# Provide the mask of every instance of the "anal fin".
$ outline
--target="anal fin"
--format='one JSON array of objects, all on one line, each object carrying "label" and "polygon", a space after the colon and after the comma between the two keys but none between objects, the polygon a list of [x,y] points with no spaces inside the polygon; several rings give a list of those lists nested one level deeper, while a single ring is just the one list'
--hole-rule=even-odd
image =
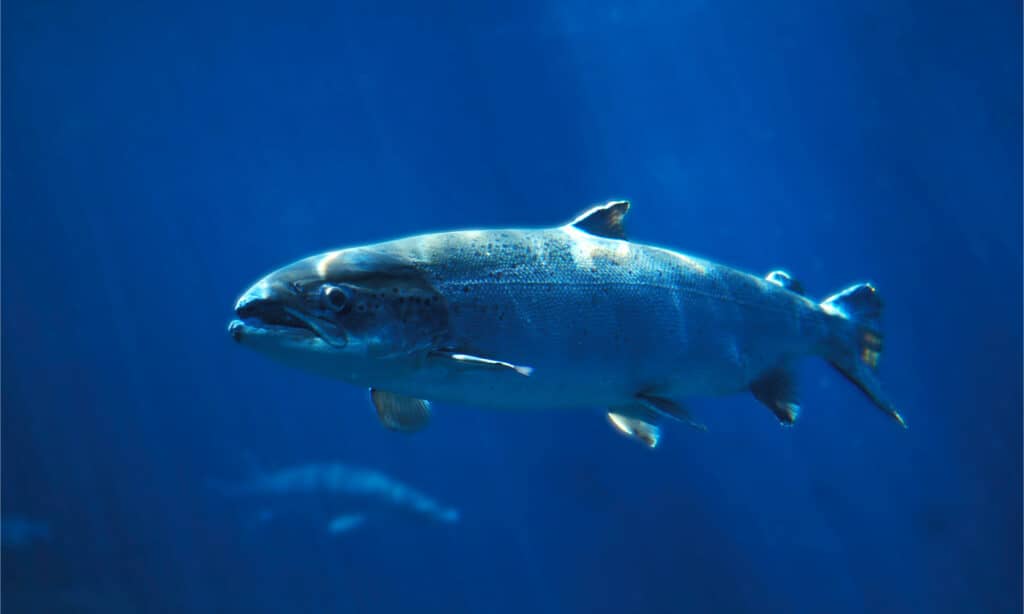
[{"label": "anal fin", "polygon": [[750,386],[751,391],[756,398],[770,409],[781,423],[788,426],[793,424],[799,415],[800,407],[796,377],[790,368],[785,366],[772,369],[764,374]]},{"label": "anal fin", "polygon": [[422,429],[428,424],[430,417],[430,405],[429,401],[404,396],[374,389],[370,389],[370,396],[380,421],[387,429],[406,432],[414,432]]}]

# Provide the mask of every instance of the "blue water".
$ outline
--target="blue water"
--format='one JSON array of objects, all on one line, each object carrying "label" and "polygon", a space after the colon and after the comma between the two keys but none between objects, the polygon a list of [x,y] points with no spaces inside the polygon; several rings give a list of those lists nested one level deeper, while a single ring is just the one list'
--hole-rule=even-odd
[{"label": "blue water", "polygon": [[[47,529],[2,549],[3,612],[1019,612],[1022,604],[1021,514],[1021,4],[875,0],[835,3],[539,1],[492,3],[179,2],[105,3],[11,0],[2,12],[2,516],[41,523]],[[747,395],[691,403],[709,433],[671,425],[654,452],[618,436],[599,413],[500,414],[440,405],[429,429],[409,437],[381,429],[363,390],[286,369],[232,343],[225,330],[237,295],[266,271],[316,251],[444,228],[559,225],[594,202],[630,198],[630,236],[758,272],[787,267],[817,297],[869,278],[886,301],[883,379],[911,427],[903,432],[825,365],[809,360],[801,369],[804,412],[794,429],[781,429],[767,410]],[[373,508],[350,530],[331,536],[319,521],[269,522],[255,503],[221,496],[208,483],[313,462],[341,462],[380,471],[460,511],[458,524],[443,524],[392,508]],[[327,499],[301,505],[345,514]]]}]

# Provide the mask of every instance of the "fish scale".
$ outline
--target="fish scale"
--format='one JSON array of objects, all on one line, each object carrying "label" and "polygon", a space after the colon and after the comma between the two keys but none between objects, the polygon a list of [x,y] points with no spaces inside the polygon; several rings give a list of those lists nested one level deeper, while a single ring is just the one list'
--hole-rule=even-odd
[{"label": "fish scale", "polygon": [[792,424],[800,409],[792,363],[804,356],[822,356],[901,424],[903,420],[883,394],[874,373],[881,352],[880,299],[871,284],[854,285],[818,304],[804,296],[800,284],[781,270],[762,278],[665,248],[627,241],[621,225],[629,203],[616,201],[588,210],[568,225],[538,229],[473,230],[435,233],[331,252],[299,261],[264,278],[240,299],[235,311],[245,319],[230,325],[236,339],[292,365],[368,387],[382,423],[395,430],[417,430],[427,424],[433,400],[493,409],[604,408],[618,429],[653,447],[660,437],[659,421],[666,416],[698,426],[680,402],[687,397],[749,391],[785,424]]},{"label": "fish scale", "polygon": [[[758,372],[777,362],[784,354],[809,351],[817,338],[793,335],[794,310],[804,308],[808,321],[822,318],[813,303],[744,274],[726,285],[720,266],[651,246],[598,237],[564,228],[538,231],[469,231],[402,240],[387,246],[396,253],[414,253],[448,304],[451,343],[467,352],[535,367],[531,381],[508,381],[503,373],[494,373],[486,395],[500,394],[501,399],[474,399],[475,404],[554,407],[627,401],[640,391],[655,388],[667,394],[687,394],[694,389],[713,394],[738,391],[748,384],[746,371]],[[743,350],[737,352],[738,331],[755,326],[772,330],[770,335],[746,335]],[[442,384],[432,398],[461,394]],[[738,372],[739,355],[746,357],[744,372]],[[781,303],[777,308],[763,307],[773,302]],[[756,304],[762,310],[747,313]]]}]

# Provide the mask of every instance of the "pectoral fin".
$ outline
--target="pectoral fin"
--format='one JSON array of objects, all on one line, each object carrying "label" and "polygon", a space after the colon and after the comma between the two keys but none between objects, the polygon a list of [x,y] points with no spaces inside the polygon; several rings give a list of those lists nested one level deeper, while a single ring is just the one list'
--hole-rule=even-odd
[{"label": "pectoral fin", "polygon": [[778,367],[766,373],[751,385],[751,391],[755,397],[773,412],[781,423],[788,426],[794,423],[799,414],[800,408],[797,385],[795,376],[788,367]]},{"label": "pectoral fin", "polygon": [[639,401],[652,410],[660,414],[685,423],[692,427],[702,431],[707,431],[707,427],[694,419],[686,408],[681,404],[665,398],[642,394],[638,396]]},{"label": "pectoral fin", "polygon": [[370,389],[370,396],[382,425],[391,430],[407,432],[415,432],[425,427],[429,421],[430,415],[430,402],[374,389]]},{"label": "pectoral fin", "polygon": [[462,367],[507,370],[523,376],[530,376],[534,370],[532,367],[515,365],[507,362],[479,357],[467,354],[439,351],[432,354],[434,356],[454,361]]}]

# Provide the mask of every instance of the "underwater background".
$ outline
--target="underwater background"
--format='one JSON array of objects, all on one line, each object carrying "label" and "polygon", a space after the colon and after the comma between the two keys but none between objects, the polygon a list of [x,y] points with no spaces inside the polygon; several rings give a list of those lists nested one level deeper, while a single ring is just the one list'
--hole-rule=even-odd
[{"label": "underwater background", "polygon": [[[2,609],[6,612],[1020,612],[1022,604],[1021,529],[1021,6],[1019,2],[875,0],[835,3],[538,1],[498,3],[366,2],[100,2],[10,0],[2,7]],[[759,273],[785,267],[817,298],[870,279],[886,302],[882,379],[910,425],[904,432],[820,360],[802,364],[803,414],[794,428],[784,428],[748,394],[690,403],[709,433],[671,424],[654,452],[617,435],[600,412],[495,413],[438,404],[430,429],[410,436],[384,430],[362,390],[280,366],[233,343],[225,330],[237,295],[270,269],[327,249],[436,230],[557,225],[593,204],[616,198],[630,198],[629,236]],[[313,463],[340,463],[402,484],[458,512],[454,523],[358,491],[244,498],[213,486]]]}]

